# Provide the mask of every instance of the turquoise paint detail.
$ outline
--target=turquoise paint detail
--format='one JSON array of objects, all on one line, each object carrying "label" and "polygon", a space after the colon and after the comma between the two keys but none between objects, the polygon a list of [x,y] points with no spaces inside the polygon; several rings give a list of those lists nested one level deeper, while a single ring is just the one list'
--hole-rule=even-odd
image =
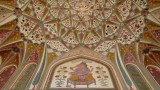
[{"label": "turquoise paint detail", "polygon": [[120,58],[119,60],[118,54],[116,54],[118,65],[120,69],[120,71],[121,71],[124,78],[126,82],[129,86],[132,86],[132,82],[131,81],[127,75],[122,67],[122,66],[120,62]]},{"label": "turquoise paint detail", "polygon": [[[40,79],[44,68],[45,62],[45,58],[44,58],[41,66],[39,71],[36,76],[32,84],[34,85],[38,84],[38,83]],[[46,56],[46,51],[45,54]]]}]

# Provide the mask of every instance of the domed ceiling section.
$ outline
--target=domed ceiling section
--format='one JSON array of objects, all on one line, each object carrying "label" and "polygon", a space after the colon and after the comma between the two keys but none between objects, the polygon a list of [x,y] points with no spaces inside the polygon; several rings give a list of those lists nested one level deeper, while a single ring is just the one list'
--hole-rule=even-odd
[{"label": "domed ceiling section", "polygon": [[[21,34],[23,38],[37,44],[47,44],[47,46],[55,51],[66,52],[75,47],[80,46],[86,46],[95,50],[96,51],[105,51],[111,49],[117,42],[124,45],[126,44],[130,44],[135,41],[139,39],[140,36],[143,32],[146,27],[146,19],[154,18],[155,22],[159,24],[159,20],[158,13],[159,9],[155,6],[150,6],[146,0],[15,0],[17,1],[11,0],[7,1],[1,0],[0,3],[4,3],[0,7],[1,18],[0,19],[1,22],[0,25],[3,25],[17,18],[17,23],[16,28]],[[150,9],[150,7],[154,7]]]},{"label": "domed ceiling section", "polygon": [[[104,51],[109,50],[117,43],[124,44],[122,45],[130,44],[135,41],[139,40],[139,38],[146,28],[146,21],[151,20],[158,24],[160,19],[158,15],[160,10],[154,1],[138,0],[15,0],[17,1],[11,0],[7,1],[1,0],[0,11],[1,15],[0,21],[1,21],[0,25],[3,25],[16,19],[17,21],[16,26],[16,30],[20,32],[24,40],[28,40],[36,44],[47,44],[48,48],[52,49],[54,51],[62,52],[66,52],[78,46],[85,46],[90,48],[96,51]],[[151,1],[154,4],[150,4]],[[153,33],[154,36],[157,33]]]},{"label": "domed ceiling section", "polygon": [[[160,86],[159,74],[160,76],[160,57],[159,59],[160,51],[160,0],[0,0],[0,69],[3,69],[0,74],[0,82],[0,89],[5,85],[8,87],[7,85],[14,86],[15,81],[21,81],[16,84],[17,88],[22,83],[21,87],[26,87],[26,83],[31,79],[32,71],[34,70],[38,73],[34,76],[39,78],[34,79],[34,85],[38,84],[41,77],[42,71],[44,67],[47,67],[51,63],[53,59],[66,52],[70,51],[75,48],[82,47],[88,48],[97,52],[104,55],[113,61],[122,62],[126,68],[133,67],[126,64],[135,64],[141,66],[143,66],[150,72],[144,73],[146,76],[150,73]],[[29,74],[24,74],[24,78],[20,79],[14,78],[9,79],[13,74],[18,76],[20,72],[29,64],[34,64],[26,68]],[[133,71],[129,69],[129,71],[134,77]],[[29,75],[30,73],[30,77],[26,79],[25,75]],[[118,66],[122,63],[114,63]],[[149,83],[154,87],[155,83]],[[42,69],[34,69],[41,67]],[[140,83],[137,87],[141,87]],[[6,74],[9,77],[5,78]],[[140,78],[139,81],[143,81]]]}]

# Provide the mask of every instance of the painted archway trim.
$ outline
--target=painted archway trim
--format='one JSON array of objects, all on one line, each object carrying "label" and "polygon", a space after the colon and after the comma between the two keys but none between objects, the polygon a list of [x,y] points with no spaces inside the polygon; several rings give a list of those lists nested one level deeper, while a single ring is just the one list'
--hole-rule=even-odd
[{"label": "painted archway trim", "polygon": [[[144,84],[146,84],[149,90],[153,90],[153,88],[149,83],[145,76],[143,75],[141,71],[138,67],[138,66],[132,63],[129,63],[124,66],[127,68],[127,66],[131,66],[133,70],[133,67],[136,69],[139,75],[142,79],[141,81],[144,81]],[[137,84],[133,79],[131,75],[131,74],[130,72],[129,74],[132,79],[132,82],[133,80],[137,88],[139,88],[137,85]],[[139,76],[134,77],[137,78]],[[131,71],[127,69],[129,71],[127,72]],[[134,73],[135,73],[135,72],[134,71]],[[141,82],[141,84],[142,84],[142,83]],[[142,89],[142,88],[141,87],[141,89]]]},{"label": "painted archway trim", "polygon": [[[26,69],[28,67],[32,65],[38,66],[37,65],[36,63],[30,63],[26,65],[21,69],[21,71],[18,76],[17,76],[15,80],[12,84],[13,85],[10,85],[9,89],[12,89],[13,87],[18,81],[19,80]],[[33,72],[33,74],[34,74],[34,73]],[[32,77],[32,76],[31,75],[31,77]]]},{"label": "painted archway trim", "polygon": [[71,50],[68,52],[54,59],[52,63],[56,62],[56,61],[64,59],[69,57],[76,56],[88,56],[96,58],[103,60],[107,60],[107,62],[112,63],[114,62],[111,62],[111,60],[103,55],[92,50],[84,47],[78,47],[78,48]]},{"label": "painted archway trim", "polygon": [[[11,77],[16,70],[17,68],[17,66],[13,64],[11,65],[9,65],[3,68],[0,72],[0,81],[1,79],[0,86],[0,90],[1,90]],[[3,77],[7,75],[7,76],[9,77],[5,78]],[[5,74],[4,75],[4,73],[5,73]]]},{"label": "painted archway trim", "polygon": [[[53,68],[54,68],[59,65],[63,63],[71,60],[77,58],[86,58],[100,63],[104,64],[104,65],[109,67],[114,75],[114,78],[117,80],[116,85],[118,85],[118,88],[122,89],[122,85],[121,84],[125,82],[122,79],[120,76],[119,77],[117,76],[120,75],[120,72],[119,72],[117,67],[111,60],[106,57],[91,50],[83,47],[80,47],[80,48],[73,50],[65,54],[60,57],[59,57],[54,60],[53,61],[49,66],[49,69],[47,70],[45,75],[43,76],[46,77],[41,80],[43,81],[40,86],[41,86],[40,89],[45,89],[46,87],[46,83],[47,85],[48,79],[49,79]],[[119,81],[123,81],[123,82],[121,82]],[[123,86],[124,88],[124,85]]]},{"label": "painted archway trim", "polygon": [[153,71],[151,74],[151,71],[149,71],[149,67],[155,68],[156,69],[160,71],[160,68],[158,66],[152,65],[147,65],[146,68],[149,72],[153,78],[154,79],[158,86],[160,86],[159,80],[160,82],[159,78],[157,79],[156,79],[158,75],[158,74],[155,76],[153,76]]},{"label": "painted archway trim", "polygon": [[[76,60],[81,59],[85,60],[84,61],[85,63],[86,60],[93,63],[93,62],[101,65],[105,67],[107,71],[108,69],[109,73],[110,74],[106,74],[111,78],[111,82],[113,83],[114,88],[103,88],[105,89],[101,88],[94,88],[94,90],[96,89],[97,90],[116,90],[120,88],[118,84],[117,82],[116,84],[117,79],[114,72],[113,73],[113,69],[105,63],[103,62],[99,62],[95,60],[85,57],[75,57],[71,59],[66,60],[68,61],[61,62],[53,66],[53,68],[51,68],[51,73],[50,71],[49,78],[48,77],[47,82],[45,88],[47,90],[48,90],[52,89],[50,84],[51,84],[53,79],[52,75],[53,77],[56,70],[59,66],[63,66],[63,64],[70,62],[72,62],[77,61],[77,63],[79,62]],[[54,88],[53,90],[73,90],[71,89],[75,90],[72,88],[56,88],[58,89]],[[85,87],[87,88],[82,88],[83,89],[77,88],[76,89],[80,90],[78,89],[82,90],[86,90],[91,89],[92,90],[94,86],[92,88],[88,88],[90,86]],[[95,82],[93,83],[99,83],[97,82],[93,81]],[[79,61],[80,62],[82,63],[83,61]],[[98,81],[97,79],[96,81]],[[94,68],[94,65],[93,66]]]},{"label": "painted archway trim", "polygon": [[[23,72],[18,79],[18,81],[16,82],[12,88],[14,90],[20,90],[26,87],[32,76],[34,71],[35,71],[36,67],[36,64],[28,64],[30,65],[26,65],[26,66],[23,70]],[[31,75],[29,74],[32,73]]]}]

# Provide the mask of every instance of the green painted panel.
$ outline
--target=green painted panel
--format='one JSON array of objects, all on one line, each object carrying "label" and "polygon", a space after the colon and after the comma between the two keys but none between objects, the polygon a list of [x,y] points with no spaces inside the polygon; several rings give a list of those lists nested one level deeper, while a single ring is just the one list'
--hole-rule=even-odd
[{"label": "green painted panel", "polygon": [[139,90],[150,90],[150,89],[146,83],[142,76],[137,69],[137,68],[132,65],[128,64],[126,67],[132,79],[136,86]]},{"label": "green painted panel", "polygon": [[21,76],[19,78],[15,85],[13,86],[13,90],[24,90],[30,79],[36,67],[36,65],[34,64],[30,64],[32,65],[27,66],[24,71],[23,71]]}]

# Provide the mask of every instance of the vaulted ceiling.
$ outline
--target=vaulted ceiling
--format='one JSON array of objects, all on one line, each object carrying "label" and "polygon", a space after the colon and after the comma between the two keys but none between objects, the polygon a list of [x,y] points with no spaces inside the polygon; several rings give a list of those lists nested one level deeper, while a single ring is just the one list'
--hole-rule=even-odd
[{"label": "vaulted ceiling", "polygon": [[[22,37],[24,41],[28,41],[37,44],[46,44],[48,48],[52,49],[55,52],[66,52],[76,47],[81,46],[85,46],[94,50],[98,52],[102,52],[110,50],[113,46],[117,43],[124,45],[128,45],[136,41],[143,37],[142,33],[147,31],[149,22],[152,22],[154,25],[159,24],[160,20],[159,15],[160,14],[159,5],[158,1],[154,0],[147,0],[149,1],[143,0],[15,0],[17,1],[11,0],[0,0],[1,6],[0,5],[1,10],[1,21],[0,25],[4,27],[1,33],[5,32],[5,38],[0,42],[2,43],[7,40],[7,36],[11,35],[15,30],[17,34],[17,39]],[[156,30],[149,31],[158,42],[159,40],[158,31]],[[7,26],[10,25],[10,27]]]},{"label": "vaulted ceiling", "polygon": [[[150,65],[154,65],[160,67],[160,7],[160,0],[0,0],[0,54],[1,58],[0,65],[0,69],[3,69],[3,67],[14,64],[18,69],[18,66],[25,65],[32,62],[39,64],[39,62],[44,56],[45,51],[47,51],[46,58],[50,63],[54,58],[79,47],[83,47],[88,48],[94,51],[104,55],[111,59],[115,59],[114,53],[118,50],[124,64],[129,63],[135,63],[142,64],[145,66]],[[160,84],[160,80],[156,82]],[[128,60],[128,57],[133,58]]]}]

